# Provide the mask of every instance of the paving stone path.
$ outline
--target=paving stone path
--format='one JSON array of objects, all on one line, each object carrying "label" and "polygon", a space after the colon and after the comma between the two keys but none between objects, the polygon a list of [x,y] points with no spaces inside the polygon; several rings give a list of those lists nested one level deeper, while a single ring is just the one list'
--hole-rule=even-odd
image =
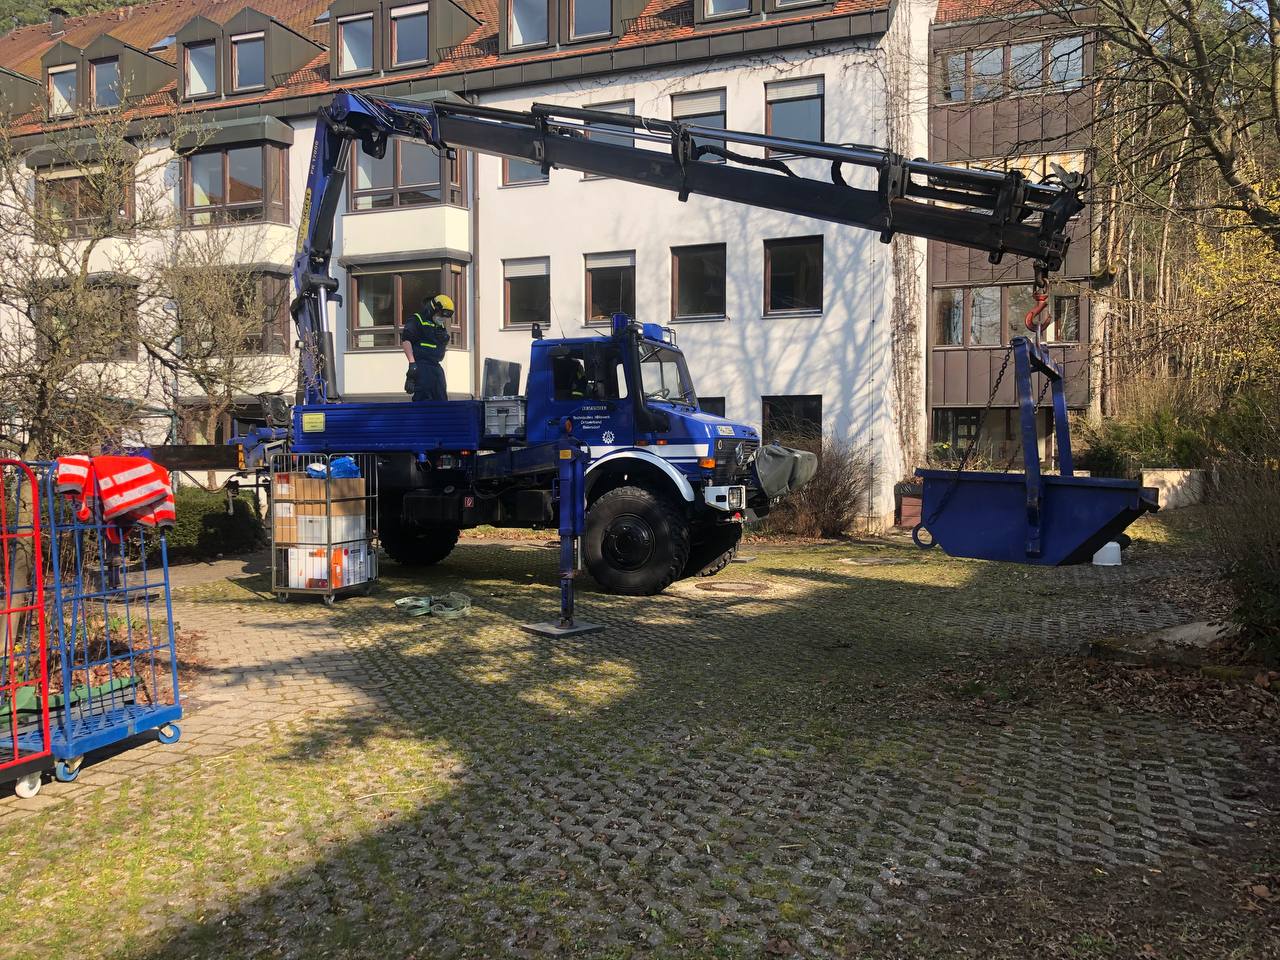
[{"label": "paving stone path", "polygon": [[[140,737],[129,749],[92,759],[74,785],[49,783],[35,801],[0,798],[0,837],[14,843],[44,830],[52,853],[142,830],[138,856],[169,883],[145,884],[130,899],[133,920],[96,938],[87,956],[272,956],[625,955],[697,943],[725,955],[754,955],[781,938],[802,954],[829,955],[868,924],[913,918],[928,904],[1033,862],[1175,868],[1255,814],[1235,788],[1245,775],[1240,743],[1142,715],[1098,716],[1064,703],[1025,709],[997,727],[937,699],[932,677],[975,658],[1071,652],[1092,639],[1179,622],[1182,611],[1144,595],[1144,581],[1183,568],[1149,548],[1121,571],[1046,571],[961,563],[893,548],[758,549],[755,563],[732,566],[712,592],[686,580],[658,599],[582,596],[581,617],[606,624],[605,634],[568,641],[539,640],[518,627],[552,611],[554,555],[534,544],[465,545],[441,568],[411,575],[392,568],[382,593],[325,608],[309,603],[276,604],[252,578],[180,587],[174,613],[182,628],[202,631],[210,668],[187,703],[181,742],[167,747]],[[397,617],[390,604],[397,595],[463,588],[476,599],[472,618],[446,623]],[[56,871],[22,861],[7,885],[56,891]],[[0,937],[0,957],[34,946],[55,957],[62,942],[51,932],[24,944]],[[146,809],[154,828],[127,816],[123,807]],[[845,563],[888,556],[904,563]]]}]

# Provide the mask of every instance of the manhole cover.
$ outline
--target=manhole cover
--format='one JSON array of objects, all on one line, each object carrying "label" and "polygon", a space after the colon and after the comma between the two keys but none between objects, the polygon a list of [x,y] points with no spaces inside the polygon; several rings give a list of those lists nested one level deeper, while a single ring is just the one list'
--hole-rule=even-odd
[{"label": "manhole cover", "polygon": [[842,558],[839,562],[851,565],[866,566],[889,565],[896,565],[909,564],[915,562],[907,558],[893,557],[867,557],[865,558]]},{"label": "manhole cover", "polygon": [[709,592],[729,594],[750,594],[759,595],[766,589],[762,584],[753,582],[731,581],[714,580],[695,584],[697,589]]}]

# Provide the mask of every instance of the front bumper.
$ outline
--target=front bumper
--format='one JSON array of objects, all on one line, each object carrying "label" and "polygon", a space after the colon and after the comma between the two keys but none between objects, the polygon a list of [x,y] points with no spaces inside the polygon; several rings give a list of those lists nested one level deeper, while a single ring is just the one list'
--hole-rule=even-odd
[{"label": "front bumper", "polygon": [[746,509],[748,496],[747,488],[743,485],[708,485],[703,490],[703,497],[706,504],[713,509],[729,513],[739,513]]}]

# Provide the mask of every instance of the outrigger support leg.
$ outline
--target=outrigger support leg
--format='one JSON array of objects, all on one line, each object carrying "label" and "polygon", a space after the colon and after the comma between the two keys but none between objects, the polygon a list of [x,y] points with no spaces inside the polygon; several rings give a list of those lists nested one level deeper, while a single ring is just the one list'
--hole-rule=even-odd
[{"label": "outrigger support leg", "polygon": [[550,621],[524,625],[524,629],[536,635],[553,637],[574,636],[603,632],[604,626],[574,621],[574,581],[579,574],[581,537],[585,534],[586,511],[585,468],[590,451],[571,432],[571,425],[567,421],[558,446],[558,475],[554,490],[559,508],[560,558],[560,618],[558,622]]}]

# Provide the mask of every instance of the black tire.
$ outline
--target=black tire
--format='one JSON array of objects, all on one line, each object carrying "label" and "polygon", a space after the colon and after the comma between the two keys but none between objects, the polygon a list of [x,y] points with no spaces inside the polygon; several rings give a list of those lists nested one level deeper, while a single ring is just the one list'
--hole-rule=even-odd
[{"label": "black tire", "polygon": [[643,596],[659,593],[677,579],[686,566],[691,546],[689,525],[682,513],[671,501],[649,490],[635,486],[622,486],[609,491],[594,502],[588,511],[584,544],[585,563],[590,573],[601,586],[612,593]]},{"label": "black tire", "polygon": [[691,551],[682,576],[686,578],[694,576],[709,577],[719,573],[730,563],[737,552],[743,529],[740,524],[719,524],[699,529],[695,528]]},{"label": "black tire", "polygon": [[387,522],[384,518],[379,529],[379,538],[383,547],[392,560],[401,565],[418,567],[433,565],[445,559],[455,547],[460,533],[459,528],[443,526],[406,526],[397,521]]}]

